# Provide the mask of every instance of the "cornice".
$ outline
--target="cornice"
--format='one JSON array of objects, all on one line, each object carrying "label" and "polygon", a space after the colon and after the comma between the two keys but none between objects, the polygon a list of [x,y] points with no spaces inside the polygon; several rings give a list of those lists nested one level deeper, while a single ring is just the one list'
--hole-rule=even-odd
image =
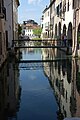
[{"label": "cornice", "polygon": [[19,0],[16,0],[18,7],[20,4]]},{"label": "cornice", "polygon": [[54,3],[56,0],[54,0],[50,3],[49,7],[51,7]]},{"label": "cornice", "polygon": [[46,7],[43,12],[44,13],[50,8],[48,7]]}]

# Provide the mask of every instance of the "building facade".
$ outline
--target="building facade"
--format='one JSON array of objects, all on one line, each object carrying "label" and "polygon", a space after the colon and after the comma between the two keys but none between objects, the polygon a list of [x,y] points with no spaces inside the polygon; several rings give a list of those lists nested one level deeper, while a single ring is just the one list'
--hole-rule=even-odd
[{"label": "building facade", "polygon": [[12,40],[18,39],[18,12],[19,0],[6,0],[8,1],[4,0],[4,4],[6,8],[6,30],[7,44],[7,48],[11,49],[12,45]]},{"label": "building facade", "polygon": [[42,19],[41,17],[42,23],[42,36],[41,34],[42,38],[49,38],[50,36],[50,8],[46,6],[46,7],[43,12]]},{"label": "building facade", "polygon": [[73,28],[73,55],[74,57],[77,53],[79,57],[80,55],[80,0],[75,0],[77,1],[73,0],[74,16],[73,23],[74,30]]},{"label": "building facade", "polygon": [[5,60],[7,57],[8,50],[12,48],[12,42],[13,44],[12,40],[17,39],[18,39],[18,12],[19,0],[0,0],[0,67],[5,61]]},{"label": "building facade", "polygon": [[6,25],[5,27],[6,21],[6,8],[4,6],[4,0],[0,0],[0,68],[4,61],[5,61],[7,52],[6,51],[6,38],[5,29]]},{"label": "building facade", "polygon": [[33,30],[39,28],[38,22],[37,24],[34,20],[26,20],[28,21],[23,21],[22,30],[22,34],[26,37],[27,36],[31,39],[37,36],[34,35],[34,34]]},{"label": "building facade", "polygon": [[[61,39],[66,38],[66,42],[65,43],[69,48],[69,49],[71,52],[72,56],[78,56],[76,55],[80,56],[80,49],[79,51],[80,47],[79,48],[80,44],[79,46],[80,32],[80,0],[74,1],[76,0],[50,0],[50,6],[49,4],[50,13],[50,17],[49,15],[50,21],[50,28],[52,27],[52,29],[47,29],[50,31],[50,37],[51,39],[55,39],[55,38],[59,40],[63,40]],[[46,9],[45,13],[48,12],[48,9]],[[44,19],[44,23],[45,23],[47,19]],[[60,41],[60,44],[62,44],[62,41]],[[47,35],[46,37],[48,38]],[[43,29],[44,31],[44,28]]]},{"label": "building facade", "polygon": [[13,9],[12,13],[13,15],[12,14],[13,18],[13,22],[12,20],[13,26],[13,40],[18,39],[18,6],[20,5],[19,0],[13,0],[13,8],[12,11]]},{"label": "building facade", "polygon": [[5,27],[6,33],[6,37],[7,49],[11,47],[12,44],[13,34],[12,28],[13,30],[12,21],[12,17],[13,19],[12,14],[12,4],[11,0],[4,0],[4,4],[6,9],[6,29]]}]

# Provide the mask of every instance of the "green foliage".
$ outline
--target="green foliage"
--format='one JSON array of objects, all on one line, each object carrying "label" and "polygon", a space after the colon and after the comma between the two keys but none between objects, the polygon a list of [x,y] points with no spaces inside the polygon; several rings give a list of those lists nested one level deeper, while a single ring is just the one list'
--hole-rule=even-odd
[{"label": "green foliage", "polygon": [[39,38],[32,38],[32,40],[42,40],[42,39],[38,37]]},{"label": "green foliage", "polygon": [[18,36],[21,34],[22,28],[19,23],[18,25]]},{"label": "green foliage", "polygon": [[77,90],[79,93],[80,95],[80,72],[78,72],[77,75],[77,81],[76,82]]},{"label": "green foliage", "polygon": [[80,44],[80,33],[78,33],[78,41]]},{"label": "green foliage", "polygon": [[42,28],[37,28],[33,30],[33,33],[34,35],[39,37],[40,38],[42,30]]}]

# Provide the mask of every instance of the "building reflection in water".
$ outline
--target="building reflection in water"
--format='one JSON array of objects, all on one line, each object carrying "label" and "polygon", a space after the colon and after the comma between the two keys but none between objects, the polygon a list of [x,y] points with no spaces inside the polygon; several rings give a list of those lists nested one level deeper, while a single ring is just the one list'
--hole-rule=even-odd
[{"label": "building reflection in water", "polygon": [[[20,105],[20,104],[21,88],[19,80],[19,71],[17,68],[15,71],[14,66],[15,65],[14,60],[13,62],[12,60],[7,62],[3,65],[2,70],[0,67],[0,120],[8,120],[10,118],[15,118],[17,117],[17,113],[19,109]],[[17,65],[16,67],[18,67]]]},{"label": "building reflection in water", "polygon": [[[58,117],[59,120],[61,120],[66,117],[80,117],[80,60],[75,59],[75,58],[73,59],[69,58],[65,59],[66,57],[65,52],[60,51],[52,49],[48,50],[49,49],[43,49],[42,52],[42,59],[50,59],[63,58],[59,60],[54,61],[56,62],[44,63],[44,72],[47,76],[49,79],[51,85],[54,91],[57,102],[59,107],[59,111],[57,111]],[[46,63],[48,67],[48,69],[46,69],[46,68]]]}]

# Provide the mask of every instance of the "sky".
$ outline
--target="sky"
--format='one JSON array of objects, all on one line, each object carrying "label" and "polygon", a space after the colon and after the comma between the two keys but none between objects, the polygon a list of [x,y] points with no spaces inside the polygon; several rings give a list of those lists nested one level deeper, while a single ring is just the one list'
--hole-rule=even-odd
[{"label": "sky", "polygon": [[46,4],[48,7],[49,3],[50,0],[19,0],[20,4],[19,8],[18,9],[18,21],[19,23],[23,23],[23,21],[27,21],[27,20],[31,19],[38,23],[39,25],[40,23],[40,19],[42,15],[43,10],[46,8]]}]

